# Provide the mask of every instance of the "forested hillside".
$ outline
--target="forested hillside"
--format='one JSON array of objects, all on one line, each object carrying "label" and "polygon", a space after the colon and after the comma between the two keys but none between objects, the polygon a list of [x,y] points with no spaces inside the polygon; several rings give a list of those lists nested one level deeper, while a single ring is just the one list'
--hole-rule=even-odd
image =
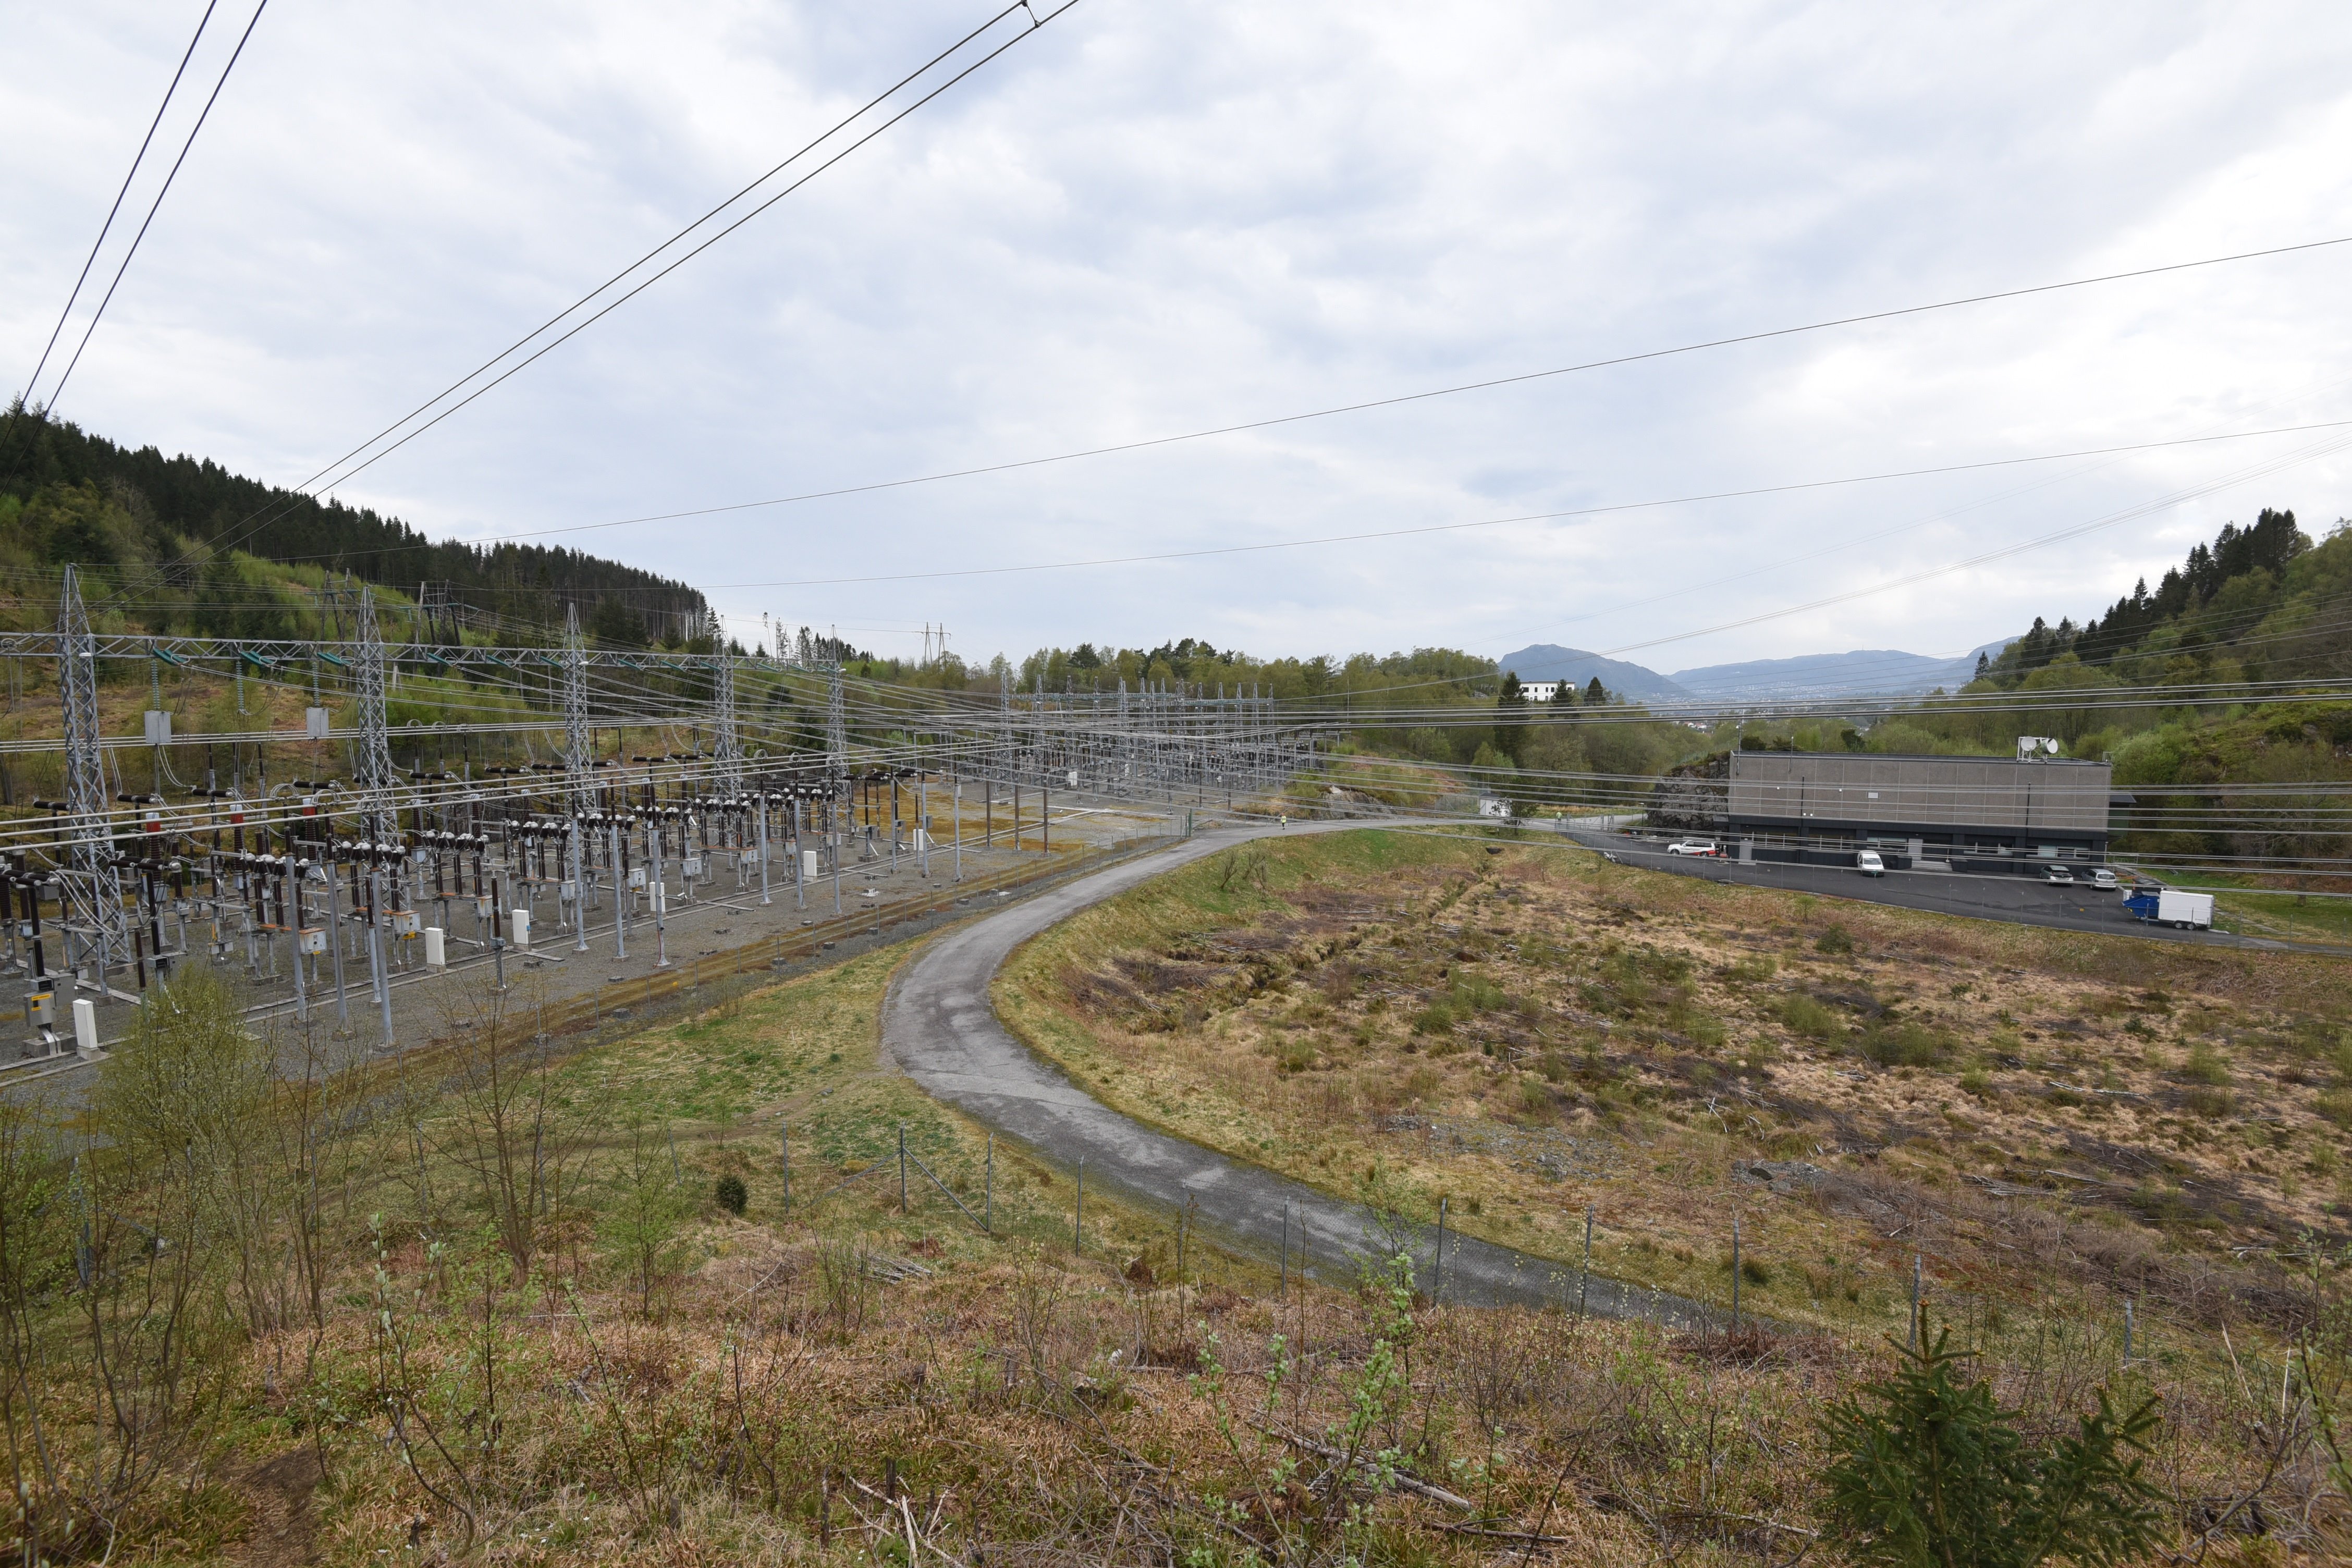
[{"label": "forested hillside", "polygon": [[432,584],[435,597],[508,620],[561,620],[563,604],[576,601],[588,619],[603,603],[614,640],[649,640],[683,635],[707,607],[700,594],[682,583],[572,550],[529,544],[475,545],[431,540],[399,519],[271,486],[184,454],[167,458],[152,446],[135,448],[13,407],[0,428],[0,577],[13,594],[36,601],[52,595],[58,570],[69,561],[84,567],[92,589],[153,629],[181,624],[226,635],[278,635],[268,582],[279,574],[254,571],[255,561],[283,563],[338,576],[344,573],[415,596]]},{"label": "forested hillside", "polygon": [[2063,618],[2053,628],[2038,617],[2032,630],[1995,660],[1979,662],[1979,676],[2002,689],[2028,689],[2036,671],[2075,665],[2101,671],[2118,685],[2153,687],[2212,682],[2303,680],[2338,678],[2352,667],[2352,640],[2344,611],[2352,604],[2352,531],[2341,521],[2318,546],[2297,527],[2294,511],[2264,509],[2252,526],[2225,525],[2212,545],[2199,544],[2150,591],[2144,577],[2103,616],[2080,627]]}]

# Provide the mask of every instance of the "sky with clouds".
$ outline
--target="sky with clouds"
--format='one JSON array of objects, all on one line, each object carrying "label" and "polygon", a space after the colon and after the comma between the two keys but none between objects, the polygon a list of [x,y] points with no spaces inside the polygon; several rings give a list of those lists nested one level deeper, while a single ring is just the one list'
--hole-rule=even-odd
[{"label": "sky with clouds", "polygon": [[[2352,235],[2352,16],[2337,5],[1422,5],[1083,0],[1033,34],[1018,11],[976,45],[1020,42],[637,298],[337,489],[444,537],[537,535],[702,585],[748,644],[764,613],[905,654],[938,622],[963,655],[1194,636],[1266,655],[1563,642],[1665,669],[1860,647],[1952,654],[2047,615],[2089,615],[2228,521],[2290,506],[2315,534],[2352,508],[2350,427],[1628,510],[1591,509],[2352,418],[2352,245],[1712,350],[1066,463],[626,527],[545,531],[1007,463],[1989,291]],[[982,5],[270,4],[57,410],[108,436],[293,484],[510,342],[992,14]],[[201,3],[1,0],[0,379],[22,385],[203,9]],[[157,145],[173,153],[252,10],[221,0]],[[1184,558],[1032,571],[992,570],[1191,552]],[[126,209],[138,213],[170,159],[153,155]],[[2056,533],[2057,542],[1941,572]]]}]

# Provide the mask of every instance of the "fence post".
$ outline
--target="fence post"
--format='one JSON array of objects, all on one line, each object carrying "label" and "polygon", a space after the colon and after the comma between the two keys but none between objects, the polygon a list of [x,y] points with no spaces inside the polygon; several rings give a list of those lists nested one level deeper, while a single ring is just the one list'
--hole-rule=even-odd
[{"label": "fence post", "polygon": [[788,1122],[780,1122],[780,1159],[783,1188],[782,1204],[784,1212],[789,1215],[792,1206],[792,1195],[789,1157],[789,1136]]},{"label": "fence post", "polygon": [[1438,1211],[1434,1265],[1432,1297],[1433,1304],[1442,1304],[1444,1285],[1444,1258],[1448,1198],[1441,1196]]},{"label": "fence post", "polygon": [[1083,1252],[1083,1240],[1084,1155],[1079,1158],[1076,1172],[1076,1184],[1074,1217],[1074,1256]]},{"label": "fence post", "polygon": [[993,1134],[992,1131],[987,1136],[984,1175],[984,1229],[992,1235],[992,1180],[993,1160]]},{"label": "fence post", "polygon": [[1735,1335],[1738,1329],[1740,1308],[1741,1268],[1740,1247],[1740,1228],[1738,1220],[1735,1216],[1732,1236],[1732,1249],[1731,1331]]},{"label": "fence post", "polygon": [[1186,1278],[1186,1252],[1187,1232],[1191,1199],[1188,1192],[1185,1205],[1180,1208],[1178,1218],[1177,1252],[1177,1282],[1181,1292]]},{"label": "fence post", "polygon": [[1582,1319],[1587,1313],[1590,1260],[1594,1222],[1594,1207],[1589,1204],[1584,1234],[1582,1260],[1580,1270],[1579,1315]]},{"label": "fence post", "polygon": [[1908,1339],[1909,1349],[1915,1352],[1920,1348],[1920,1303],[1923,1266],[1921,1253],[1915,1251],[1915,1266],[1910,1304],[1910,1324]]},{"label": "fence post", "polygon": [[1281,1246],[1280,1261],[1278,1267],[1277,1300],[1286,1299],[1287,1257],[1290,1212],[1290,1204],[1286,1199],[1282,1214]]},{"label": "fence post", "polygon": [[901,1215],[908,1213],[908,1168],[905,1128],[902,1121],[897,1131]]}]

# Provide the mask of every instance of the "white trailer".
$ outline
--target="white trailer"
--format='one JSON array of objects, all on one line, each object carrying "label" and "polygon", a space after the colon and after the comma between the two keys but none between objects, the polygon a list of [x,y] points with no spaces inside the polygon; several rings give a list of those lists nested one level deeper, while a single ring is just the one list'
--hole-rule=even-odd
[{"label": "white trailer", "polygon": [[2156,919],[2158,922],[2188,929],[2210,929],[2213,921],[2214,899],[2212,894],[2166,889],[2158,893]]}]

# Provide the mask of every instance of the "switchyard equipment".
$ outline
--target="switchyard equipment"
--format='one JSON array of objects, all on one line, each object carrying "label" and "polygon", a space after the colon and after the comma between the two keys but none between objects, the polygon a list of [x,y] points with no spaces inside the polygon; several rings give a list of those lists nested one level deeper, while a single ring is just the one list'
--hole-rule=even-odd
[{"label": "switchyard equipment", "polygon": [[[352,969],[362,967],[383,1041],[393,1043],[392,980],[472,954],[490,957],[503,985],[505,954],[550,922],[583,952],[596,924],[625,954],[633,919],[650,917],[661,962],[670,900],[751,894],[771,901],[774,853],[789,857],[793,898],[804,909],[811,882],[830,877],[837,913],[845,858],[911,856],[929,876],[935,782],[961,806],[976,788],[986,821],[1008,792],[1014,823],[1051,847],[1048,805],[1055,792],[1153,805],[1239,804],[1278,793],[1316,755],[1316,731],[1282,724],[1258,691],[1181,689],[1166,682],[1100,693],[1006,691],[986,699],[854,683],[836,661],[736,654],[592,648],[572,613],[551,651],[386,640],[368,591],[351,595],[349,641],[184,637],[95,632],[68,568],[55,634],[0,633],[0,657],[56,664],[63,722],[64,798],[34,802],[0,827],[0,920],[35,1048],[54,1051],[68,1000],[133,1005],[190,953],[243,972],[308,1027],[331,996],[338,1028],[351,1023]],[[303,728],[174,734],[160,700],[163,666],[245,679],[302,672]],[[546,693],[537,712],[395,730],[387,712],[402,668]],[[744,675],[821,683],[822,749],[782,722],[746,721],[738,700]],[[158,704],[140,736],[101,733],[99,670],[110,660],[145,666]],[[268,750],[310,742],[312,774],[333,747],[348,746],[349,775],[269,779]],[[110,784],[116,752],[145,748],[165,788],[134,795]],[[556,737],[555,760],[476,765],[472,746],[492,739],[530,749],[534,737]],[[623,756],[617,737],[648,731],[694,737],[691,747]],[[464,763],[427,767],[423,744],[457,741]],[[329,683],[349,699],[354,724],[333,724]],[[183,783],[172,763],[201,752],[200,783]],[[47,742],[9,742],[0,752],[34,751]]]}]

